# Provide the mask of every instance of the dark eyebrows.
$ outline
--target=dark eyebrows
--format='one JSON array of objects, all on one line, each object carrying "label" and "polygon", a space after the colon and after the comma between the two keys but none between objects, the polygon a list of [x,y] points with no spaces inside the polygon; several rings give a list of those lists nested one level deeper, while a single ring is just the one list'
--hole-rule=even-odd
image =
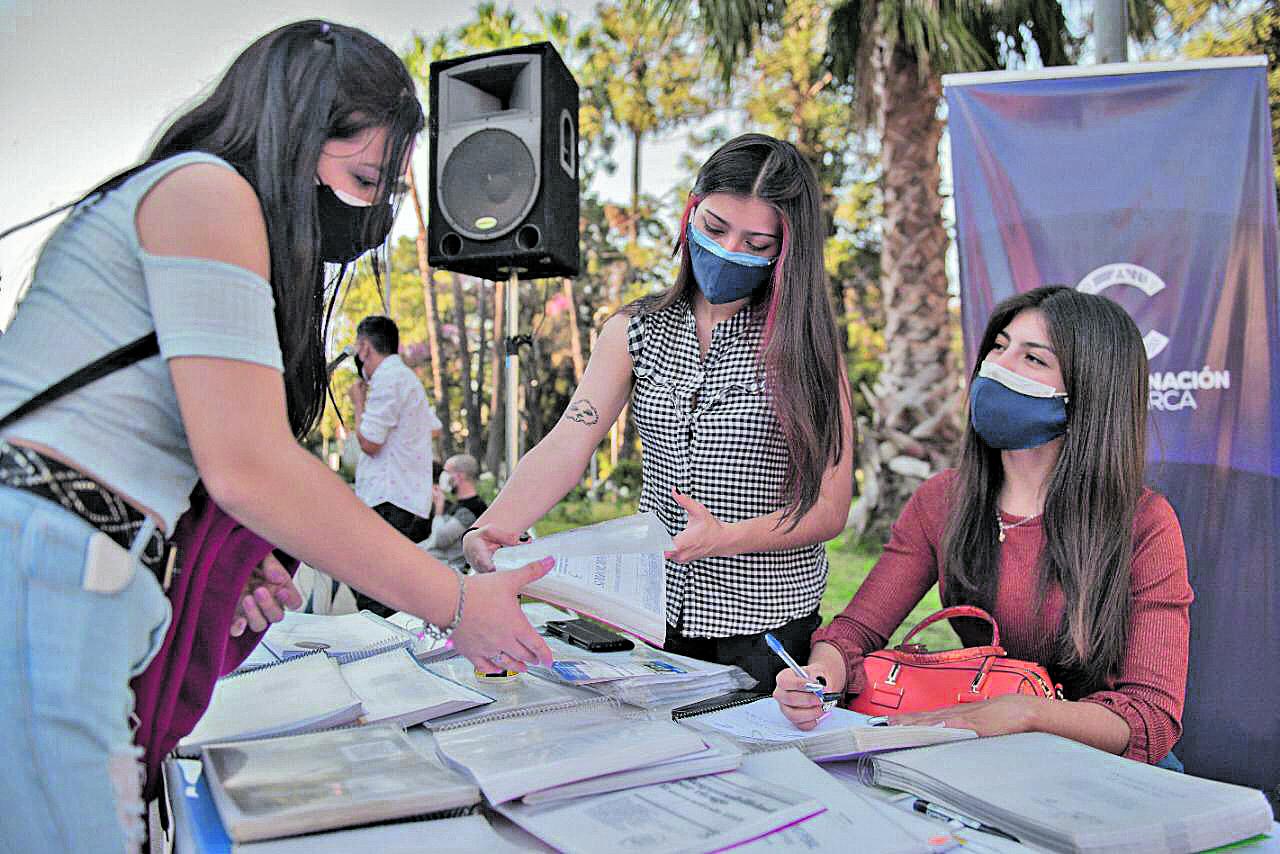
[{"label": "dark eyebrows", "polygon": [[[1032,341],[1021,342],[1023,346],[1030,349],[1037,349],[1044,350],[1052,354],[1056,355],[1051,345]],[[997,344],[1000,338],[1004,338],[1008,342],[1012,342],[1012,339],[1006,330],[999,330],[996,335]]]},{"label": "dark eyebrows", "polygon": [[[709,208],[703,207],[702,209],[705,215],[710,217],[714,220],[712,224],[721,227],[729,227],[731,224]],[[764,237],[776,240],[781,238],[779,234],[770,232],[750,231],[746,231],[745,234],[749,236]]]}]

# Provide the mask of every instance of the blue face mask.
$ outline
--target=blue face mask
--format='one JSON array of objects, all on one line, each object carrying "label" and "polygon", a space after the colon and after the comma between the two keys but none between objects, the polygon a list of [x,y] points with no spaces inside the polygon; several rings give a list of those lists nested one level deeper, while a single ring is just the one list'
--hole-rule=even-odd
[{"label": "blue face mask", "polygon": [[1037,447],[1065,434],[1067,422],[1067,396],[1046,385],[1020,375],[992,362],[984,362],[970,389],[970,421],[982,441],[992,448],[1003,450],[1019,450]]},{"label": "blue face mask", "polygon": [[694,277],[703,294],[710,303],[721,304],[745,298],[769,279],[775,259],[762,258],[751,254],[727,251],[706,234],[700,231],[690,222],[688,226],[688,236],[687,245]]}]

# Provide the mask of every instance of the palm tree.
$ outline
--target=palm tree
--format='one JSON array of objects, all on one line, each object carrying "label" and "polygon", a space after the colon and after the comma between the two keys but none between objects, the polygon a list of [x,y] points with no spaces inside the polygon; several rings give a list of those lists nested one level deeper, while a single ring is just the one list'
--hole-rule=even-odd
[{"label": "palm tree", "polygon": [[[886,344],[876,387],[863,388],[875,415],[862,425],[858,460],[863,480],[848,522],[858,533],[882,540],[907,498],[922,481],[949,464],[961,433],[962,389],[955,357],[953,322],[945,270],[946,232],[943,224],[938,146],[944,126],[939,111],[942,73],[999,69],[1037,58],[1045,65],[1069,64],[1081,43],[1069,33],[1062,4],[1051,0],[845,0],[832,8],[826,58],[835,79],[852,85],[859,124],[873,126],[880,135],[884,212],[881,284]],[[782,0],[648,0],[676,27],[700,25],[727,84],[763,28],[778,24],[787,4]],[[1131,0],[1130,27],[1137,36],[1150,36],[1153,2]]]}]

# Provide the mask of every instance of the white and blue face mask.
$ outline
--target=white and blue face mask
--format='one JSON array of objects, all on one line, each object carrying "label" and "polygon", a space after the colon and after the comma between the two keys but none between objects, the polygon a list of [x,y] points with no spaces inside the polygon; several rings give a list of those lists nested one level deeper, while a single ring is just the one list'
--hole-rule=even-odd
[{"label": "white and blue face mask", "polygon": [[764,258],[747,253],[727,251],[708,235],[699,230],[689,222],[687,244],[694,277],[705,298],[712,304],[721,304],[736,301],[747,297],[770,278],[776,258]]},{"label": "white and blue face mask", "polygon": [[993,362],[984,361],[970,388],[970,422],[984,443],[993,448],[1003,450],[1021,450],[1037,447],[1065,434],[1067,427],[1067,394],[1056,391],[1053,387],[1025,377]]}]

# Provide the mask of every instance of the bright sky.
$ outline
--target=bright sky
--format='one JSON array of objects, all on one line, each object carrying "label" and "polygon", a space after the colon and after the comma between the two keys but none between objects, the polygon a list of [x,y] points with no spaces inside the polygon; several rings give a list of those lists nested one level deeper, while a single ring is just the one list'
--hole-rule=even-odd
[{"label": "bright sky", "polygon": [[[129,0],[0,0],[0,217],[0,230],[74,199],[95,184],[140,159],[157,128],[215,80],[235,56],[261,34],[289,21],[321,17],[365,28],[401,53],[415,31],[430,35],[456,26],[472,16],[472,3],[434,0]],[[0,327],[7,326],[15,296],[49,227],[44,223],[0,240]],[[659,192],[676,182],[676,160],[684,146],[682,136],[646,148],[641,169],[646,191]],[[628,193],[624,168],[600,180],[596,188],[604,197],[625,201]],[[594,0],[561,0],[555,5],[568,11],[574,28],[581,26],[594,7]],[[533,21],[534,0],[504,0],[498,5],[514,7],[528,23]],[[397,233],[410,233],[412,212],[406,204],[397,225]],[[419,174],[426,174],[425,145],[420,147]],[[629,155],[623,144],[615,154],[622,163]]]}]

